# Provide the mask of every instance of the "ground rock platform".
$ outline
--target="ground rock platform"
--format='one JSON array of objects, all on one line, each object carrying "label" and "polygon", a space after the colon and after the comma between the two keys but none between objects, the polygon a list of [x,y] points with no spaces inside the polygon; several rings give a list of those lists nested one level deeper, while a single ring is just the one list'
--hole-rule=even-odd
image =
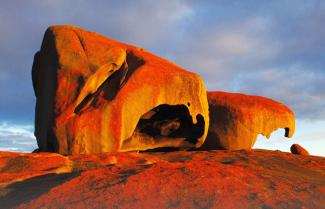
[{"label": "ground rock platform", "polygon": [[188,151],[139,153],[135,152],[76,155],[67,157],[52,153],[37,153],[29,154],[5,152],[0,152],[0,202],[1,208],[265,208],[325,208],[325,158],[321,157],[296,155],[278,151],[254,150],[226,151],[216,150],[214,151]]}]

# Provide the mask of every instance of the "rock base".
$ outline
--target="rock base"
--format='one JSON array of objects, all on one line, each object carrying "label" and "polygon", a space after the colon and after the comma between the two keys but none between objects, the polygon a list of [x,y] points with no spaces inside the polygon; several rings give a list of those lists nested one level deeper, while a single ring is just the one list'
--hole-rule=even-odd
[{"label": "rock base", "polygon": [[0,152],[0,202],[1,208],[322,208],[325,204],[325,158],[321,157],[295,155],[278,151],[253,150],[229,151],[222,151],[212,151],[136,153],[132,152],[127,153],[79,155],[66,157],[58,154],[46,153],[23,154],[19,153]]}]

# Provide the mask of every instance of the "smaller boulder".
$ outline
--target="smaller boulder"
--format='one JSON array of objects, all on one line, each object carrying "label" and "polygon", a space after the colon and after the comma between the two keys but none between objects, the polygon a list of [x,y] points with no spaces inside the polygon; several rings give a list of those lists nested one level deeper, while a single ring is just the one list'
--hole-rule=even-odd
[{"label": "smaller boulder", "polygon": [[289,108],[283,104],[271,99],[259,96],[234,93],[220,92],[216,91],[214,92],[207,92],[209,108],[210,124],[207,137],[204,143],[199,149],[204,150],[219,149],[232,150],[251,149],[254,145],[259,133],[269,138],[272,132],[277,130],[279,127],[285,129],[285,137],[292,137],[295,129],[295,121],[294,112]]},{"label": "smaller boulder", "polygon": [[291,153],[294,154],[306,156],[309,156],[310,155],[308,151],[298,144],[293,144],[290,148]]}]

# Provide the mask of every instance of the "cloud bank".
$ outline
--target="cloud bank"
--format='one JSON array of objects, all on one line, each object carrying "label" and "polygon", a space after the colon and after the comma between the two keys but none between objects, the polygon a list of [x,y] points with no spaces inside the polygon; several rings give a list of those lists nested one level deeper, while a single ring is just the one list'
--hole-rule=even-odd
[{"label": "cloud bank", "polygon": [[3,122],[1,123],[0,124],[0,150],[3,151],[27,152],[30,152],[37,148],[36,141],[36,140],[33,133],[33,126],[27,125],[14,125]]}]

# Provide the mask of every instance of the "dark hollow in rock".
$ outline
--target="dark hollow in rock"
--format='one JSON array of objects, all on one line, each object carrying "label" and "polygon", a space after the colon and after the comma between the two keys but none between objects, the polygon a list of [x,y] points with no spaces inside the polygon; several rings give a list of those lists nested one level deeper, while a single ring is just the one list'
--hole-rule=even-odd
[{"label": "dark hollow in rock", "polygon": [[149,119],[140,118],[136,131],[152,136],[155,138],[159,137],[182,138],[187,138],[185,140],[195,144],[200,136],[202,136],[204,129],[204,120],[202,116],[198,114],[198,124],[192,124],[192,119],[186,106],[184,105],[169,105],[163,104],[151,110],[149,114],[152,115]]},{"label": "dark hollow in rock", "polygon": [[[154,108],[143,115],[139,121],[132,137],[128,139],[124,145],[128,146],[126,145],[136,138],[133,136],[139,136],[141,143],[147,139],[151,139],[151,144],[153,140],[157,142],[160,140],[167,140],[172,141],[172,139],[183,141],[181,142],[187,145],[180,147],[182,149],[188,149],[192,148],[197,143],[199,138],[203,135],[204,131],[204,126],[205,122],[203,116],[199,114],[196,116],[197,122],[196,124],[193,123],[188,108],[184,105],[171,105],[163,104]],[[155,151],[173,151],[179,149],[178,145],[174,147],[173,142],[169,142],[172,144],[163,148],[159,148],[149,149],[150,152]]]}]

